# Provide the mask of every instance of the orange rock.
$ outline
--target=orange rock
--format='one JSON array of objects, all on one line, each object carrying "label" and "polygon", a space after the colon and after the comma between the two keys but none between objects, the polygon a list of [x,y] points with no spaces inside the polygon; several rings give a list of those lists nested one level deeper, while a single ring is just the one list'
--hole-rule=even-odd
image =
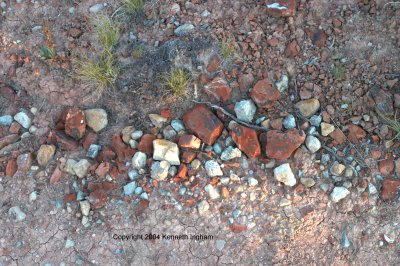
[{"label": "orange rock", "polygon": [[181,157],[181,161],[184,163],[190,163],[195,159],[196,155],[194,152],[188,151],[184,151]]},{"label": "orange rock", "polygon": [[388,176],[389,175],[393,172],[394,168],[394,162],[393,158],[390,158],[383,160],[379,162],[379,169],[380,173],[384,176]]},{"label": "orange rock", "polygon": [[242,126],[238,124],[235,124],[230,133],[233,140],[235,142],[239,149],[243,151],[247,156],[251,158],[255,158],[261,155],[261,149],[257,134],[255,130]]},{"label": "orange rock", "polygon": [[153,140],[157,139],[158,138],[154,135],[150,134],[146,134],[144,135],[143,135],[138,145],[138,150],[147,154],[148,155],[152,154],[153,152]]},{"label": "orange rock", "polygon": [[81,139],[84,135],[86,130],[86,125],[85,116],[84,112],[80,110],[77,108],[71,108],[67,111],[65,119],[65,133],[69,136],[77,140]]},{"label": "orange rock", "polygon": [[107,162],[102,162],[102,164],[101,162],[95,171],[96,175],[102,178],[104,178],[109,171],[110,167],[110,164]]},{"label": "orange rock", "polygon": [[331,134],[330,132],[329,136],[334,139],[334,145],[339,145],[345,142],[346,141],[346,137],[343,133],[342,131],[337,128],[335,128],[335,129]]},{"label": "orange rock", "polygon": [[9,160],[7,164],[5,173],[7,177],[13,177],[17,170],[17,161],[14,159],[10,160]]},{"label": "orange rock", "polygon": [[218,77],[213,79],[210,83],[204,86],[205,90],[205,91],[208,95],[212,95],[214,97],[219,101],[222,101],[226,103],[231,97],[232,90],[225,79]]},{"label": "orange rock", "polygon": [[257,105],[258,107],[263,108],[271,108],[277,100],[281,99],[281,94],[271,83],[268,79],[264,79],[259,81],[258,81],[254,87],[253,88],[250,95],[252,99]]},{"label": "orange rock", "polygon": [[230,224],[230,230],[235,233],[239,233],[247,230],[247,226],[245,225],[236,224],[232,224],[231,226]]},{"label": "orange rock", "polygon": [[348,127],[349,131],[348,138],[351,142],[356,143],[360,142],[358,141],[366,137],[366,133],[362,128],[358,126],[353,124],[349,124]]}]

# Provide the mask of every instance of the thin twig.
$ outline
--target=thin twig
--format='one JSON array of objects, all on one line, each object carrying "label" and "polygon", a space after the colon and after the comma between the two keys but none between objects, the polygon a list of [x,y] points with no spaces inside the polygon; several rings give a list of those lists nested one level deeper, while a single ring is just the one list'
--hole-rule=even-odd
[{"label": "thin twig", "polygon": [[224,114],[236,122],[245,126],[251,128],[264,131],[267,131],[270,130],[264,127],[253,125],[238,119],[233,115],[227,111],[223,108],[217,105],[215,105],[209,102],[200,102],[195,100],[191,100],[194,102],[200,104],[205,104],[209,106],[211,108],[219,110]]}]

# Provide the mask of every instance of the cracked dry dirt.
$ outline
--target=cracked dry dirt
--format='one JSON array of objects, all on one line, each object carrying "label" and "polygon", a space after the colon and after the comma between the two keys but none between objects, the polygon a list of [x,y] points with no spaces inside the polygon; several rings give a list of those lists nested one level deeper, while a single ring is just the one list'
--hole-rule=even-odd
[{"label": "cracked dry dirt", "polygon": [[[289,7],[288,13],[266,9],[275,1],[198,1],[146,1],[142,11],[135,15],[120,13],[120,1],[0,0],[0,265],[321,265],[400,265],[400,207],[398,197],[400,171],[399,142],[394,131],[379,118],[378,111],[392,116],[400,107],[399,6],[378,0],[340,1],[276,1]],[[171,122],[192,110],[195,101],[212,103],[235,116],[235,103],[252,98],[258,106],[249,123],[283,132],[289,131],[287,118],[293,115],[294,127],[307,136],[315,136],[323,147],[314,151],[303,141],[283,159],[274,157],[274,151],[258,132],[251,140],[257,142],[260,152],[232,140],[232,118],[217,110],[209,108],[223,127],[214,145],[206,146],[208,136],[203,136],[201,148],[195,151],[180,148],[181,164],[164,180],[151,180],[153,138],[165,138],[174,131],[170,140],[179,144],[180,133]],[[75,62],[81,55],[101,53],[101,49],[90,24],[90,18],[100,12],[120,21],[120,37],[114,51],[121,71],[113,90],[99,98],[90,96],[91,87],[76,78]],[[62,113],[70,107],[77,111],[102,107],[109,117],[105,128],[96,132],[88,126],[78,140],[66,136],[66,120]],[[182,68],[191,73],[191,82],[185,95],[175,98],[163,85],[163,76],[172,68]],[[276,181],[273,168],[288,162],[296,180],[295,187]],[[120,140],[127,125],[143,131],[151,146]],[[68,159],[78,160],[89,159],[90,167],[82,178],[64,169]],[[296,103],[311,99],[319,103],[313,114],[321,119],[316,124],[296,107]],[[271,97],[262,103],[252,93],[259,81],[272,83]],[[46,144],[56,148],[54,155],[42,165],[38,159],[39,148]],[[209,177],[204,163],[213,159],[222,167],[223,176]],[[39,47],[50,43],[57,52],[56,58],[49,60],[40,59]],[[139,151],[147,154],[144,169],[132,170],[132,156]],[[243,149],[239,157],[228,161],[222,160],[220,155],[228,146]],[[336,203],[331,196],[335,187],[347,188],[350,193]],[[102,147],[101,155],[88,158],[88,147],[95,142]],[[233,51],[226,59],[221,50],[221,40],[227,40]],[[331,166],[343,162],[346,174],[333,175]],[[27,129],[15,114],[26,113],[32,120]],[[175,240],[170,238],[186,235],[209,236],[206,240],[185,239]],[[149,119],[149,114],[159,114],[167,120],[160,126]],[[195,25],[191,31],[179,35],[174,30],[185,24]],[[133,179],[140,190],[129,194],[126,187]],[[321,121],[336,129],[324,136]],[[81,203],[89,201],[90,212],[85,215]],[[218,192],[214,199],[208,189],[211,185]],[[200,208],[205,201],[209,204],[209,210]],[[143,239],[151,232],[155,239]],[[190,160],[182,158],[183,154],[193,156]],[[194,167],[194,156],[201,164]],[[74,135],[82,129],[75,125]],[[220,89],[212,91],[216,82]]]}]

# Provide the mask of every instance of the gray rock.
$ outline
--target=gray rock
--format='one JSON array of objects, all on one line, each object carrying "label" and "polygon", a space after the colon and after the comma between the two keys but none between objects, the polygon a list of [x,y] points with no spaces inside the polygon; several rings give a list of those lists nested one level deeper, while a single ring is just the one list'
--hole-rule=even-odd
[{"label": "gray rock", "polygon": [[171,166],[169,169],[168,174],[172,177],[176,176],[178,170],[176,166]]},{"label": "gray rock", "polygon": [[289,129],[295,128],[296,127],[296,123],[295,119],[293,115],[290,115],[286,116],[283,120],[283,124],[284,128]]},{"label": "gray rock", "polygon": [[304,177],[300,179],[300,182],[305,186],[309,188],[310,187],[314,186],[316,182],[315,181],[313,178]]},{"label": "gray rock", "polygon": [[87,174],[88,170],[91,165],[89,161],[85,159],[81,159],[79,162],[74,165],[73,164],[73,169],[76,175],[80,178],[84,178]]},{"label": "gray rock", "polygon": [[368,190],[370,195],[373,195],[377,193],[377,189],[376,186],[371,183],[369,183],[368,186]]},{"label": "gray rock", "polygon": [[313,136],[307,136],[306,141],[306,145],[308,149],[309,149],[311,153],[314,153],[318,151],[321,147],[321,143],[318,138],[317,138]]},{"label": "gray rock", "polygon": [[96,144],[91,144],[88,149],[87,152],[86,156],[90,158],[95,159],[98,155],[99,152],[101,148],[101,146]]},{"label": "gray rock", "polygon": [[131,138],[132,140],[136,140],[140,139],[143,135],[143,131],[141,130],[137,130],[131,133]]},{"label": "gray rock", "polygon": [[195,28],[194,27],[192,24],[188,23],[185,24],[180,26],[174,30],[174,34],[179,37],[185,36],[186,35]]},{"label": "gray rock", "polygon": [[202,17],[207,17],[211,14],[210,13],[208,10],[204,10],[201,14]]},{"label": "gray rock", "polygon": [[204,215],[209,209],[210,207],[209,203],[205,200],[204,200],[200,202],[199,202],[197,206],[198,211],[200,215]]},{"label": "gray rock", "polygon": [[139,174],[137,170],[136,169],[132,169],[134,170],[130,170],[128,173],[128,177],[131,179],[129,180],[136,180],[139,176]]},{"label": "gray rock", "polygon": [[258,180],[252,177],[249,177],[248,180],[248,184],[250,187],[257,186],[258,184]]},{"label": "gray rock", "polygon": [[169,162],[165,161],[160,161],[162,162],[153,162],[152,166],[151,167],[151,178],[157,180],[164,180],[168,175],[169,170],[170,166]]},{"label": "gray rock", "polygon": [[168,162],[172,165],[180,165],[179,154],[179,149],[177,144],[167,140],[163,139],[157,139],[153,141],[153,148],[154,150],[153,155],[153,159],[156,160],[162,161],[164,160]]},{"label": "gray rock", "polygon": [[174,138],[177,134],[177,133],[173,128],[173,127],[169,125],[167,126],[163,129],[163,134],[164,138],[170,140]]},{"label": "gray rock", "polygon": [[288,83],[289,81],[287,76],[286,75],[282,75],[280,80],[276,83],[275,84],[277,88],[281,93],[285,91],[288,87]]},{"label": "gray rock", "polygon": [[32,122],[32,119],[24,112],[19,112],[14,116],[14,120],[16,120],[20,125],[26,129],[27,129],[31,126]]},{"label": "gray rock", "polygon": [[135,191],[136,187],[136,183],[137,182],[133,181],[129,183],[124,186],[124,195],[128,195],[126,196],[132,195]]},{"label": "gray rock", "polygon": [[85,115],[86,121],[87,126],[94,130],[96,132],[98,132],[105,128],[108,124],[108,118],[107,113],[104,109],[96,108],[94,109],[89,109],[84,111]]},{"label": "gray rock", "polygon": [[66,162],[66,163],[63,170],[68,173],[72,175],[75,175],[75,172],[73,168],[76,163],[77,165],[77,161],[76,161],[72,159],[68,159]]},{"label": "gray rock", "polygon": [[222,148],[220,144],[218,143],[216,143],[212,146],[214,151],[216,154],[221,154],[222,152]]},{"label": "gray rock", "polygon": [[89,215],[90,209],[90,205],[89,201],[85,200],[84,201],[80,201],[79,204],[80,204],[80,208],[82,215],[87,216]]},{"label": "gray rock", "polygon": [[310,123],[312,126],[319,127],[322,121],[322,116],[320,115],[313,115],[312,117],[311,115],[310,122]]},{"label": "gray rock", "polygon": [[179,120],[172,120],[171,122],[171,126],[173,127],[175,131],[179,133],[180,131],[184,131],[185,129],[185,127],[183,121]]},{"label": "gray rock", "polygon": [[331,200],[335,202],[338,202],[346,197],[350,194],[350,192],[347,188],[343,187],[335,187],[330,195]]},{"label": "gray rock", "polygon": [[240,158],[242,154],[242,153],[239,148],[234,148],[231,146],[229,146],[223,151],[220,158],[225,161],[231,160],[236,158]]},{"label": "gray rock", "polygon": [[323,154],[321,157],[321,164],[326,165],[329,163],[330,159],[330,155],[328,154]]},{"label": "gray rock", "polygon": [[296,180],[289,164],[287,163],[286,163],[279,166],[274,169],[274,176],[278,181],[283,183],[288,186],[292,186],[296,185],[297,181]]},{"label": "gray rock", "polygon": [[142,194],[143,190],[142,187],[136,187],[135,191],[133,192],[137,195],[138,195]]},{"label": "gray rock", "polygon": [[223,174],[222,170],[221,170],[220,166],[217,162],[213,160],[210,160],[205,163],[205,168],[207,173],[209,177],[222,176]]},{"label": "gray rock", "polygon": [[13,117],[10,115],[6,115],[4,116],[0,116],[0,125],[3,126],[9,126],[11,125],[13,121]]},{"label": "gray rock", "polygon": [[9,209],[9,215],[10,215],[14,217],[15,221],[22,221],[26,219],[26,214],[18,207],[20,206],[14,206]]},{"label": "gray rock", "polygon": [[246,122],[250,122],[252,121],[257,109],[256,106],[253,101],[249,99],[250,100],[243,100],[235,104],[234,110],[238,119]]},{"label": "gray rock", "polygon": [[216,243],[216,248],[220,251],[222,251],[223,250],[226,243],[226,241],[224,240],[217,240]]},{"label": "gray rock", "polygon": [[217,188],[213,187],[213,185],[209,184],[207,185],[206,185],[204,189],[208,194],[211,199],[216,199],[220,198],[220,194]]},{"label": "gray rock", "polygon": [[132,159],[132,167],[136,169],[141,169],[145,167],[146,165],[147,155],[144,153],[139,151],[135,153]]},{"label": "gray rock", "polygon": [[104,7],[104,5],[100,3],[98,4],[96,4],[92,6],[89,8],[89,12],[93,13],[97,13],[103,9]]}]

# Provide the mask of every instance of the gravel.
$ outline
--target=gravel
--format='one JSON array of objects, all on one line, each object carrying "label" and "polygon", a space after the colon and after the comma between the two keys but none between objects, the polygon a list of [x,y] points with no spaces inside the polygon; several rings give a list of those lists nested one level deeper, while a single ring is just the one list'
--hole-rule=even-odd
[{"label": "gravel", "polygon": [[242,156],[242,152],[238,148],[234,148],[231,146],[229,146],[223,151],[220,157],[222,161],[223,160],[226,161],[231,160],[236,158],[240,158]]}]

